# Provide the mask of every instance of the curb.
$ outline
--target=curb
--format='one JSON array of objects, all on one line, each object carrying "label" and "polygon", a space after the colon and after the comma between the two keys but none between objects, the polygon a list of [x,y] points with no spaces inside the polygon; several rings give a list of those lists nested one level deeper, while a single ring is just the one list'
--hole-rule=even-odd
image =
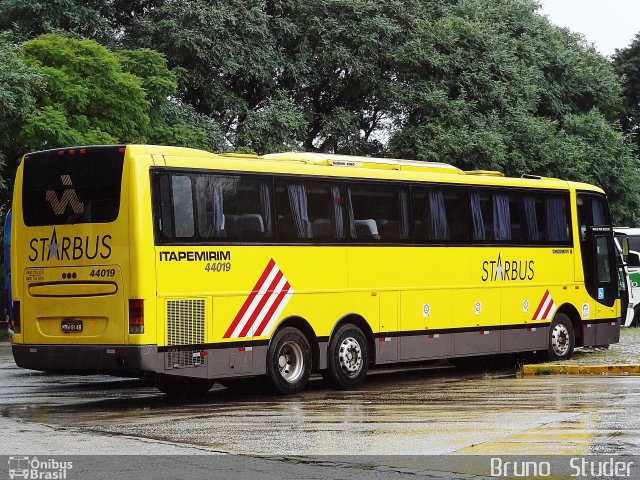
[{"label": "curb", "polygon": [[554,364],[550,365],[540,364],[531,364],[522,366],[522,375],[544,375],[561,374],[584,375],[640,375],[640,364],[599,365],[586,365]]}]

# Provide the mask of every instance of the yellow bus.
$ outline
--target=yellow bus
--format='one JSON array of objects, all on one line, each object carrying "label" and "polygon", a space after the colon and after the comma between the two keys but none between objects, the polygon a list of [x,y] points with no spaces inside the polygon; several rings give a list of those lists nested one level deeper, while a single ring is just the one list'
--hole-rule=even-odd
[{"label": "yellow bus", "polygon": [[154,377],[163,392],[207,391],[216,379],[225,385],[246,377],[266,378],[276,392],[291,393],[303,389],[314,371],[338,388],[353,388],[362,382],[370,366],[529,351],[545,352],[552,359],[568,359],[576,346],[607,345],[619,341],[620,306],[616,256],[608,206],[603,190],[590,185],[540,177],[508,178],[497,172],[461,170],[447,164],[310,153],[285,153],[260,156],[209,153],[186,148],[134,145],[65,148],[26,154],[18,168],[14,190],[11,264],[14,319],[13,353],[18,366],[44,371]]}]

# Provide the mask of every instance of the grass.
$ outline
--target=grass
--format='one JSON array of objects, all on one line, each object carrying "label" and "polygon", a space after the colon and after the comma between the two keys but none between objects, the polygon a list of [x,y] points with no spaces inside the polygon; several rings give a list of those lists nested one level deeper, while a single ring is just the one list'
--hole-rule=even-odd
[{"label": "grass", "polygon": [[553,372],[553,368],[552,370],[551,366],[541,366],[537,373],[540,375],[551,375]]},{"label": "grass", "polygon": [[629,339],[635,339],[635,341],[640,341],[640,327],[623,327],[625,328],[621,328],[621,342],[624,338],[624,340]]}]

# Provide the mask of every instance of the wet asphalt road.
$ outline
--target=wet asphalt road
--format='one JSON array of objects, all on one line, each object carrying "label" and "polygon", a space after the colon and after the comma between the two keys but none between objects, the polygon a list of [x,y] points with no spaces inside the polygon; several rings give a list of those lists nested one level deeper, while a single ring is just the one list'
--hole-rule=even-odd
[{"label": "wet asphalt road", "polygon": [[469,373],[446,367],[388,371],[370,376],[366,384],[356,391],[340,392],[326,389],[320,380],[313,382],[309,390],[291,397],[234,393],[217,385],[203,398],[173,403],[153,388],[135,380],[99,376],[77,377],[49,375],[16,368],[6,343],[0,345],[0,427],[16,440],[2,445],[4,454],[32,454],[36,450],[51,454],[100,453],[125,454],[136,448],[144,453],[202,453],[223,452],[264,456],[480,454],[485,455],[529,454],[538,455],[640,454],[640,377],[585,377],[557,376],[517,378],[514,369],[504,368],[486,373]]}]

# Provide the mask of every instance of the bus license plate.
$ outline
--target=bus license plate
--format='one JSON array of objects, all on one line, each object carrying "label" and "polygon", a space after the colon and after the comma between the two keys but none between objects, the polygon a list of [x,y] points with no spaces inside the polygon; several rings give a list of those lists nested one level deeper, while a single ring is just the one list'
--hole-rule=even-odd
[{"label": "bus license plate", "polygon": [[83,324],[82,320],[63,320],[61,324],[61,330],[66,333],[73,332],[82,332],[83,328]]}]

